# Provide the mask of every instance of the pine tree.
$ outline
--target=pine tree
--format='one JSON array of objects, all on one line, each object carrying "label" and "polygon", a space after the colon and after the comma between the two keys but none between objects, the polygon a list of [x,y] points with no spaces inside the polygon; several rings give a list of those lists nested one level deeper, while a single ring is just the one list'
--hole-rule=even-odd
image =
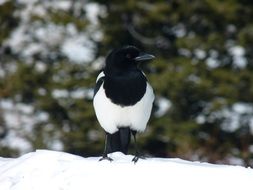
[{"label": "pine tree", "polygon": [[[11,130],[27,143],[29,144],[28,150],[21,150],[19,154],[25,151],[30,151],[41,148],[48,149],[60,150],[81,155],[93,155],[103,150],[102,139],[103,132],[99,130],[92,106],[92,89],[95,79],[89,76],[94,72],[91,68],[91,59],[86,61],[80,61],[75,53],[73,58],[69,58],[65,49],[73,46],[73,41],[78,44],[82,48],[88,43],[90,22],[86,16],[86,5],[81,1],[65,2],[51,1],[35,1],[33,2],[13,2],[12,5],[17,7],[15,11],[8,10],[3,6],[4,11],[0,14],[8,13],[10,18],[4,18],[2,22],[11,21],[14,12],[19,21],[16,21],[17,28],[11,32],[5,34],[2,41],[7,50],[3,53],[2,57],[5,61],[6,68],[6,72],[12,63],[11,71],[6,73],[2,78],[1,83],[0,96],[2,102],[7,101],[14,106],[13,110],[20,119],[18,124],[15,128],[12,124],[6,125],[7,129]],[[21,109],[26,106],[30,110],[28,114]],[[1,152],[1,156],[7,156],[10,154],[5,152]],[[31,122],[26,122],[25,118],[29,118]],[[9,31],[5,27],[4,32]],[[85,54],[85,50],[82,49],[82,53]],[[73,51],[79,51],[74,48]],[[14,118],[17,116],[13,113]],[[2,140],[6,140],[7,136]]]},{"label": "pine tree", "polygon": [[[8,38],[11,32],[16,28],[19,21],[19,18],[12,14],[17,10],[17,7],[14,2],[10,1],[9,1],[1,3],[0,6],[0,74],[0,87],[1,89],[5,85],[3,80],[6,73],[8,73],[8,68],[9,70],[10,66],[8,62],[10,59],[10,50],[8,47],[4,46],[3,42]],[[4,117],[2,108],[0,106],[0,155],[13,156],[18,154],[18,150],[15,149],[8,146],[7,144],[1,143],[4,138],[5,138],[9,131],[9,129],[6,124]],[[5,95],[5,91],[0,89],[0,97],[4,96]]]},{"label": "pine tree", "polygon": [[[157,97],[168,98],[172,105],[168,112],[161,117],[154,117],[142,142],[143,147],[149,154],[161,156],[177,156],[192,159],[200,159],[212,162],[229,162],[230,157],[242,158],[245,164],[252,164],[252,153],[250,146],[253,140],[250,128],[252,129],[252,85],[253,76],[252,69],[252,43],[253,37],[251,20],[253,12],[251,1],[215,1],[211,0],[201,1],[197,0],[187,1],[152,1],[148,0],[138,1],[107,1],[93,0],[105,7],[107,14],[101,15],[100,20],[104,38],[98,45],[100,53],[104,53],[109,49],[126,44],[133,44],[149,52],[153,52],[157,58],[155,62],[146,66],[148,77],[155,90]],[[237,107],[246,106],[251,112],[241,112],[236,120],[234,114]],[[238,122],[236,129],[232,129],[233,121]]]},{"label": "pine tree", "polygon": [[[135,1],[130,0],[124,1],[115,0],[111,1],[89,0],[99,6],[99,10],[97,23],[91,23],[87,15],[87,3],[81,0],[69,1],[45,1],[39,0],[30,3],[7,1],[0,5],[0,25],[1,63],[2,71],[0,85],[0,94],[1,102],[7,101],[15,106],[15,114],[32,119],[33,123],[30,127],[22,118],[18,129],[6,123],[6,110],[0,109],[0,118],[1,126],[5,126],[4,130],[0,130],[0,135],[3,141],[7,138],[10,131],[17,132],[31,145],[30,150],[41,148],[55,149],[86,156],[91,155],[97,155],[102,152],[104,139],[102,130],[99,126],[92,107],[92,91],[100,66],[101,61],[111,49],[127,44],[135,45],[144,51],[155,54],[157,60],[142,66],[148,77],[157,97],[153,115],[146,132],[140,137],[142,149],[147,153],[156,156],[180,157],[195,160],[229,163],[231,158],[243,159],[245,166],[253,163],[252,147],[253,139],[252,134],[253,98],[253,68],[252,63],[253,35],[252,31],[253,3],[248,0],[228,0],[220,1],[216,0],[154,1],[149,0]],[[70,57],[66,55],[66,43],[79,43],[80,47],[89,46],[91,51],[90,60],[80,61],[76,53]],[[18,154],[18,150],[14,150],[0,142],[0,155],[14,156]],[[170,106],[167,112],[158,113],[161,108],[161,100],[165,100]],[[22,106],[29,107],[28,111],[21,110]],[[13,38],[19,35],[23,38]]]}]

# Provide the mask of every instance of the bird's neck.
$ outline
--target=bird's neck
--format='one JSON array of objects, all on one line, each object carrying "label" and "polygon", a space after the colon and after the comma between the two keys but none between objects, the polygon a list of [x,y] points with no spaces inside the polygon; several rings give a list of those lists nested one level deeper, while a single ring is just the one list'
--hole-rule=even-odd
[{"label": "bird's neck", "polygon": [[109,68],[105,68],[104,71],[106,77],[118,79],[123,78],[127,78],[129,79],[137,77],[140,75],[142,75],[142,72],[137,68],[129,68],[122,70],[124,69],[118,69],[114,68],[114,69]]}]

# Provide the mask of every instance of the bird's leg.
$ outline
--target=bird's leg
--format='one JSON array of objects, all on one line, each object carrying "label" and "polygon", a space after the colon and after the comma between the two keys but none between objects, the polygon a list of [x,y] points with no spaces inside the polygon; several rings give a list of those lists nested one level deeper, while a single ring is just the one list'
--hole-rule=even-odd
[{"label": "bird's leg", "polygon": [[112,161],[113,161],[113,159],[109,157],[108,156],[107,150],[108,138],[108,133],[106,133],[105,140],[105,145],[103,154],[102,158],[99,159],[99,161],[105,160]]},{"label": "bird's leg", "polygon": [[134,142],[135,152],[136,150],[134,158],[131,160],[135,163],[140,159],[138,158],[145,159],[145,158],[140,152],[137,144],[136,135],[136,131],[132,131],[134,130],[131,131],[134,138]]}]

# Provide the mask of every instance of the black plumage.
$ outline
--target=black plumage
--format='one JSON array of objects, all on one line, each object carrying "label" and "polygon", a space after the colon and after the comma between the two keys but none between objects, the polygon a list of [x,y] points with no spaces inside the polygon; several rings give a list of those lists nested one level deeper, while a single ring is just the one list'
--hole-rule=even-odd
[{"label": "black plumage", "polygon": [[[104,154],[102,159],[112,160],[106,154],[117,151],[120,151],[127,154],[132,133],[135,143],[136,144],[136,135],[137,131],[144,131],[151,112],[154,97],[152,88],[148,83],[146,77],[138,67],[138,63],[141,62],[150,60],[154,58],[154,56],[140,52],[140,50],[133,46],[125,46],[125,47],[114,50],[107,56],[105,67],[98,77],[94,91],[94,100],[93,102],[95,111],[100,124],[106,133],[106,138]],[[139,159],[139,152],[136,145],[136,157],[132,160],[135,162]]]}]

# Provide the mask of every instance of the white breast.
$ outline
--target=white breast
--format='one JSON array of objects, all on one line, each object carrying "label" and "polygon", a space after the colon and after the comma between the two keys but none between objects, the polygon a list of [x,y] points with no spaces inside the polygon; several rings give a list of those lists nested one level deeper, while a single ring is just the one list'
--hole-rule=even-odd
[{"label": "white breast", "polygon": [[[145,130],[148,121],[150,116],[154,99],[153,88],[147,83],[146,92],[142,99],[133,106],[127,106],[123,107],[115,104],[111,102],[111,100],[106,97],[104,89],[102,85],[95,96],[93,102],[94,107],[97,118],[101,126],[106,132],[113,133],[117,131],[119,127],[128,127],[128,126],[132,129],[140,132]],[[101,74],[100,77],[104,75]]]}]

